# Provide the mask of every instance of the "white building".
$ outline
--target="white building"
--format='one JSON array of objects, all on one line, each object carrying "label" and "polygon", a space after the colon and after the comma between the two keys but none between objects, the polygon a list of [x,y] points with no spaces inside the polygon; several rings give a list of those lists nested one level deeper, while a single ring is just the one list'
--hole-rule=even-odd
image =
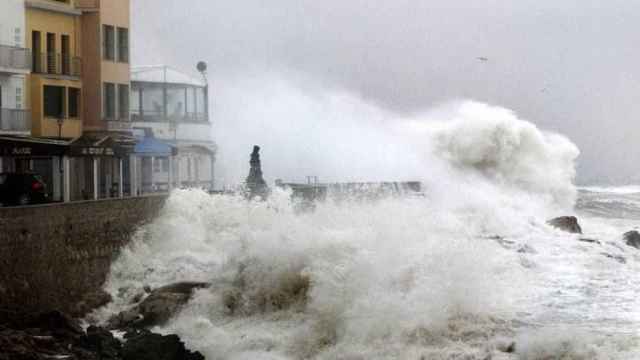
[{"label": "white building", "polygon": [[24,0],[3,0],[0,9],[0,134],[30,134],[31,129],[30,122],[30,117],[25,107],[25,76],[30,72],[31,62],[30,51],[25,48],[25,7]]},{"label": "white building", "polygon": [[[2,0],[0,7],[0,135],[29,135],[31,131],[31,120],[29,112],[26,108],[26,100],[25,77],[30,72],[31,60],[30,51],[25,48],[25,5],[24,0]],[[14,161],[3,161],[4,154],[0,153],[0,172],[7,171],[13,171]]]},{"label": "white building", "polygon": [[172,187],[199,187],[212,190],[214,182],[214,169],[216,146],[212,138],[212,127],[208,111],[208,87],[205,82],[166,66],[146,66],[132,68],[131,81],[131,98],[130,102],[132,126],[134,130],[146,129],[147,136],[152,136],[158,141],[171,145],[176,149],[170,157],[161,152],[142,152],[137,156],[139,160],[137,170],[143,176],[137,176],[140,180],[137,185],[138,193],[164,191]]}]

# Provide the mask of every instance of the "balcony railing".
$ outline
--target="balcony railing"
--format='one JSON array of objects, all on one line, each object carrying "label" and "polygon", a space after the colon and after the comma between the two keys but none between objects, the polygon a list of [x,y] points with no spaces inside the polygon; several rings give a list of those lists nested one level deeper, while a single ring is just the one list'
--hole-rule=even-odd
[{"label": "balcony railing", "polygon": [[34,53],[33,60],[33,66],[32,70],[34,73],[45,74],[59,75],[79,77],[81,74],[82,62],[80,57],[74,57],[57,53]]},{"label": "balcony railing", "polygon": [[31,131],[31,118],[29,110],[16,109],[0,108],[0,131],[23,132],[27,132]]},{"label": "balcony railing", "polygon": [[131,109],[131,115],[132,121],[137,122],[161,122],[182,124],[189,123],[207,123],[208,119],[204,113],[191,113],[164,116],[163,112],[151,111],[144,111],[144,115],[139,113],[138,109]]},{"label": "balcony railing", "polygon": [[24,70],[29,70],[31,67],[31,52],[29,49],[4,45],[0,45],[0,67],[13,69]]}]

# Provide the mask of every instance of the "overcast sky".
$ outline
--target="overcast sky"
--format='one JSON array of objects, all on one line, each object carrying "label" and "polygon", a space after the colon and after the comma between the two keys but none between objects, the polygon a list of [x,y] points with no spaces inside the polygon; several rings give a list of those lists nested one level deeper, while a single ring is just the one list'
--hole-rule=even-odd
[{"label": "overcast sky", "polygon": [[[133,60],[135,64],[168,64],[189,71],[199,59],[208,61],[214,92],[222,94],[226,88],[271,74],[278,74],[313,92],[322,89],[349,92],[390,113],[412,116],[444,102],[460,99],[472,99],[506,107],[542,128],[563,133],[572,139],[581,150],[578,169],[579,183],[640,181],[640,74],[640,1],[618,0],[591,1],[587,0],[313,0],[226,1],[210,0],[133,0]],[[225,129],[219,124],[235,120],[219,118],[215,108],[225,108],[226,95],[214,100],[213,117],[219,132]],[[247,97],[243,105],[251,107],[253,99]]]}]

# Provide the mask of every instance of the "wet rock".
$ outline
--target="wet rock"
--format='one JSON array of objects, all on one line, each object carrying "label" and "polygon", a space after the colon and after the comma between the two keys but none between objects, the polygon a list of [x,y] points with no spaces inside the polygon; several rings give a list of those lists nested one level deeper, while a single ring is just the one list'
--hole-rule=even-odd
[{"label": "wet rock", "polygon": [[204,356],[198,352],[193,352],[186,349],[184,344],[177,335],[168,335],[164,336],[152,333],[147,330],[134,330],[125,335],[126,342],[123,347],[122,356],[122,360],[205,360]]},{"label": "wet rock", "polygon": [[112,301],[112,296],[103,290],[100,290],[86,295],[80,302],[76,304],[72,314],[77,317],[82,317],[93,310],[103,306],[107,304]]},{"label": "wet rock", "polygon": [[119,340],[116,339],[110,331],[96,326],[90,326],[87,330],[86,335],[81,338],[76,342],[76,346],[94,354],[98,355],[100,360],[117,360],[121,359],[122,345]]},{"label": "wet rock", "polygon": [[181,282],[162,287],[154,290],[140,303],[129,310],[124,311],[113,317],[109,321],[109,328],[114,329],[118,328],[139,327],[149,327],[164,324],[173,316],[177,313],[182,306],[189,301],[195,289],[208,287],[209,283],[197,282]]},{"label": "wet rock", "polygon": [[640,232],[636,231],[635,229],[624,234],[623,237],[624,240],[627,245],[635,248],[640,249]]},{"label": "wet rock", "polygon": [[578,219],[574,216],[565,216],[548,220],[547,224],[555,228],[571,233],[582,234],[582,230],[580,224],[579,226]]},{"label": "wet rock", "polygon": [[99,360],[100,358],[83,348],[74,346],[85,334],[78,325],[77,321],[60,312],[54,311],[37,314],[2,310],[0,314],[0,360],[15,360],[68,359]]},{"label": "wet rock", "polygon": [[135,330],[127,334],[127,343],[123,345],[111,332],[103,328],[90,326],[85,333],[78,325],[77,320],[57,311],[36,314],[17,311],[12,311],[0,309],[0,360],[39,360],[54,359],[85,360],[144,360],[148,359],[161,360],[205,360],[200,353],[188,351],[176,335],[164,336],[152,333],[146,330]]}]

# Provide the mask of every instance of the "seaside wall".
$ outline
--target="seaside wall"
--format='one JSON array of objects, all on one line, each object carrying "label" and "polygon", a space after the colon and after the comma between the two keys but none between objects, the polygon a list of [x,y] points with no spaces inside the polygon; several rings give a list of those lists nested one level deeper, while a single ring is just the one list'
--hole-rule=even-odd
[{"label": "seaside wall", "polygon": [[33,311],[57,309],[78,316],[105,302],[105,295],[101,289],[110,269],[111,263],[118,254],[123,245],[127,244],[137,227],[157,215],[166,200],[166,196],[147,196],[141,197],[14,208],[0,208],[0,307],[17,308]]}]

